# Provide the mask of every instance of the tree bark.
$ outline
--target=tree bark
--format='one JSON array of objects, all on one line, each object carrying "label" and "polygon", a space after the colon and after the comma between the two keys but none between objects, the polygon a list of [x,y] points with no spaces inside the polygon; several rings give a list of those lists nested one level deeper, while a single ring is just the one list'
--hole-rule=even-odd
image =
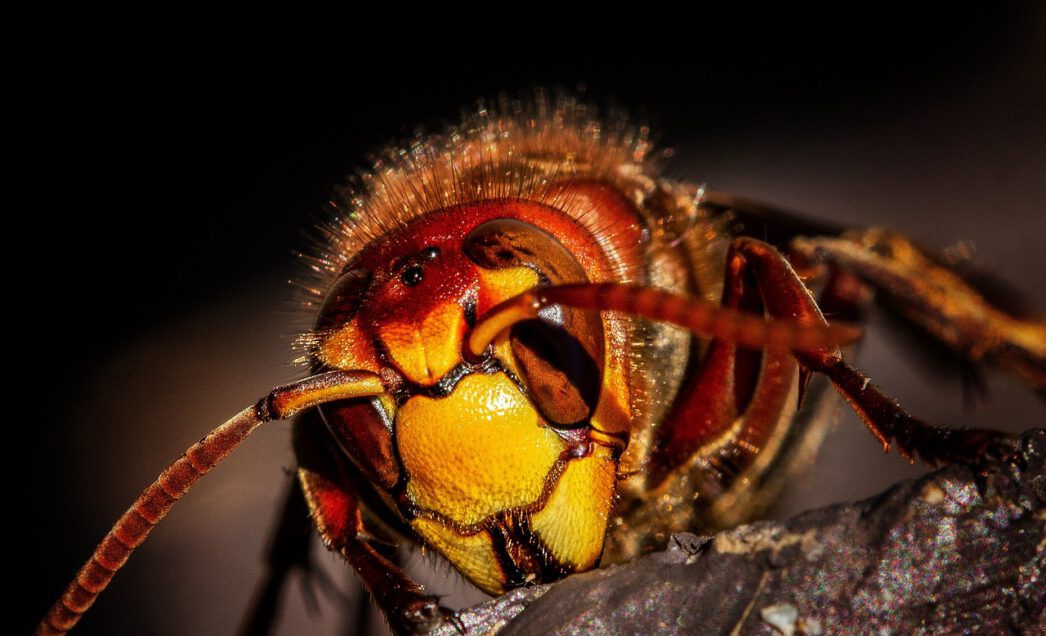
[{"label": "tree bark", "polygon": [[[667,550],[624,564],[569,577],[554,584],[519,589],[458,614],[468,634],[500,633],[507,636],[600,633],[629,634],[745,634],[1046,633],[1046,573],[1046,429],[1026,432],[1012,457],[985,459],[978,466],[951,465],[918,480],[900,483],[876,498],[809,511],[783,523],[757,522],[709,537],[675,534]],[[443,626],[442,634],[457,634],[452,626]]]}]

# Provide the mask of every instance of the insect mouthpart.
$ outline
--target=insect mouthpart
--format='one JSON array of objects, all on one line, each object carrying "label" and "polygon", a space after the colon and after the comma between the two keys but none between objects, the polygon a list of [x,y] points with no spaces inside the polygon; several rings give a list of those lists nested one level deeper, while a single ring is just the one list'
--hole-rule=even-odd
[{"label": "insect mouthpart", "polygon": [[616,481],[616,465],[612,449],[586,440],[583,432],[569,438],[547,424],[521,390],[503,372],[490,375],[467,375],[450,396],[440,399],[416,396],[397,411],[396,442],[407,479],[406,494],[411,503],[411,527],[442,553],[471,580],[488,593],[498,593],[529,580],[550,581],[567,572],[590,567],[599,557]]},{"label": "insect mouthpart", "polygon": [[436,399],[443,398],[451,394],[462,379],[473,373],[487,375],[505,371],[504,367],[497,358],[488,353],[475,362],[465,361],[457,365],[440,378],[435,384],[423,386],[409,381],[390,367],[383,371],[381,375],[390,393],[395,397],[397,402],[401,404],[415,395],[421,395]]},{"label": "insect mouthpart", "polygon": [[[906,317],[968,360],[997,362],[1041,389],[1046,383],[1046,321],[1011,316],[987,303],[978,290],[903,237],[891,235],[889,252],[861,243],[874,233],[847,234],[822,225],[797,225],[792,214],[662,177],[643,128],[600,118],[573,100],[551,103],[539,95],[532,103],[494,111],[484,108],[455,128],[392,152],[338,204],[312,268],[318,279],[307,285],[310,307],[318,311],[313,330],[304,336],[312,376],[273,390],[195,444],[150,486],[116,524],[40,625],[41,633],[63,633],[75,624],[130,554],[182,495],[263,422],[293,416],[297,495],[309,516],[288,505],[285,521],[296,531],[311,521],[325,544],[354,567],[395,630],[408,634],[429,630],[454,614],[389,560],[387,547],[405,540],[433,548],[479,588],[492,594],[629,559],[677,531],[706,531],[756,516],[819,443],[824,423],[797,410],[812,373],[826,375],[884,446],[930,462],[977,459],[1000,436],[993,431],[938,429],[908,414],[845,359],[841,347],[860,338],[861,328],[824,317],[861,317],[860,292],[876,289],[907,311]],[[758,220],[758,238],[737,219]]]}]

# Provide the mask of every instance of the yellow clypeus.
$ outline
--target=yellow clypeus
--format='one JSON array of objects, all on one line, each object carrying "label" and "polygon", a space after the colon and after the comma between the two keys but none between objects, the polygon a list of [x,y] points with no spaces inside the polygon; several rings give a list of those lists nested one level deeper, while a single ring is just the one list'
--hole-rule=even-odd
[{"label": "yellow clypeus", "polygon": [[450,395],[442,398],[415,396],[402,405],[397,413],[396,436],[399,452],[407,477],[407,496],[421,512],[432,512],[462,526],[477,524],[501,511],[529,506],[540,500],[549,474],[565,447],[563,440],[552,430],[543,426],[531,402],[505,374],[496,373],[491,375],[473,374],[462,379]]}]

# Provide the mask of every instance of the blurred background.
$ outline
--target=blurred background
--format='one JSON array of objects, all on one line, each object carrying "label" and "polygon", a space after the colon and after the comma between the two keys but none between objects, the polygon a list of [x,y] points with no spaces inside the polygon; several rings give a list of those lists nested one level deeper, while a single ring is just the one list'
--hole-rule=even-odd
[{"label": "blurred background", "polygon": [[[30,191],[11,211],[15,297],[9,305],[25,326],[11,337],[23,381],[16,391],[10,476],[16,544],[39,565],[17,572],[26,600],[15,608],[17,629],[29,630],[142,487],[192,442],[275,385],[299,377],[290,342],[312,320],[293,305],[294,251],[305,247],[302,230],[315,224],[334,185],[367,164],[367,153],[410,134],[418,124],[435,131],[481,97],[542,86],[583,87],[591,102],[620,106],[650,126],[661,148],[673,151],[667,173],[849,225],[891,227],[943,248],[966,242],[975,262],[1020,290],[1040,313],[1046,309],[1046,11],[1039,5],[999,4],[973,15],[951,7],[934,12],[849,15],[640,15],[623,25],[597,20],[571,27],[540,22],[511,33],[498,25],[417,33],[357,19],[321,17],[306,25],[199,27],[199,17],[166,18],[125,32],[104,26],[112,16],[67,16],[38,23],[39,33],[11,73],[16,116],[8,121],[18,159],[14,184]],[[285,422],[264,427],[177,506],[87,615],[79,633],[224,634],[235,630],[261,575],[262,557],[294,463]],[[856,362],[911,411],[937,423],[1023,429],[1044,424],[1044,404],[1004,374],[988,373],[992,404],[965,409],[957,371],[927,366],[883,320],[875,319]],[[777,515],[870,496],[923,470],[883,453],[858,420],[839,405],[837,423],[816,465],[790,489]],[[346,633],[353,602],[319,594],[321,609],[309,612],[297,581],[288,590],[279,633]],[[335,557],[317,550],[317,559],[349,596],[351,577]],[[450,588],[435,575],[437,593]]]}]

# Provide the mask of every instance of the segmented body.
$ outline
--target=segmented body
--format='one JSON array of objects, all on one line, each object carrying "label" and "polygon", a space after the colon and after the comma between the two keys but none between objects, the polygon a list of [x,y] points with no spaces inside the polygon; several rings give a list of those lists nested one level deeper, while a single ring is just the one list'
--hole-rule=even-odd
[{"label": "segmented body", "polygon": [[[689,390],[708,344],[675,327],[610,311],[588,318],[567,312],[577,323],[566,339],[581,341],[581,364],[549,362],[537,335],[502,336],[483,365],[462,359],[462,340],[468,327],[500,301],[539,284],[626,282],[719,303],[730,240],[727,216],[702,209],[700,187],[661,179],[644,132],[621,119],[599,120],[570,99],[551,105],[541,99],[526,105],[503,104],[498,114],[482,110],[445,135],[419,138],[406,150],[390,152],[344,192],[320,255],[311,261],[316,279],[307,284],[320,315],[316,329],[301,339],[314,370],[363,369],[381,374],[394,389],[370,402],[327,405],[321,409],[335,439],[374,492],[367,499],[380,503],[375,514],[400,535],[417,536],[446,556],[476,584],[492,593],[627,558],[666,539],[669,532],[732,525],[755,511],[770,493],[768,472],[785,470],[780,459],[803,460],[819,436],[794,425],[797,365],[788,354],[749,354],[732,382],[738,383],[736,413],[727,427],[713,417],[700,435],[700,449],[681,466],[650,478],[658,427],[671,417],[702,418],[676,397]],[[414,285],[432,286],[419,297]],[[312,495],[313,512],[323,503]]]},{"label": "segmented body", "polygon": [[[874,230],[850,232],[661,176],[644,133],[620,118],[598,119],[570,98],[552,104],[540,96],[525,103],[503,102],[495,113],[482,108],[460,126],[389,151],[342,193],[310,265],[306,302],[319,318],[300,342],[313,375],[276,389],[196,444],[135,501],[40,623],[40,633],[64,633],[76,623],[137,545],[188,488],[262,422],[296,415],[294,440],[300,485],[283,514],[292,527],[305,519],[295,506],[307,505],[322,539],[356,570],[395,630],[418,633],[455,619],[454,613],[397,567],[389,543],[407,539],[433,548],[481,589],[493,594],[632,557],[684,529],[702,532],[738,523],[759,511],[818,447],[826,423],[818,390],[808,390],[812,372],[826,375],[883,446],[931,463],[978,460],[987,452],[1008,452],[1006,436],[986,429],[939,429],[911,415],[843,358],[839,348],[858,339],[861,330],[844,322],[858,319],[871,288],[963,359],[997,363],[1040,389],[1046,381],[1046,321],[1000,309],[952,267],[900,235]],[[271,582],[279,584],[298,557],[276,557]],[[253,614],[252,624],[271,624],[271,612],[263,607]]]}]

